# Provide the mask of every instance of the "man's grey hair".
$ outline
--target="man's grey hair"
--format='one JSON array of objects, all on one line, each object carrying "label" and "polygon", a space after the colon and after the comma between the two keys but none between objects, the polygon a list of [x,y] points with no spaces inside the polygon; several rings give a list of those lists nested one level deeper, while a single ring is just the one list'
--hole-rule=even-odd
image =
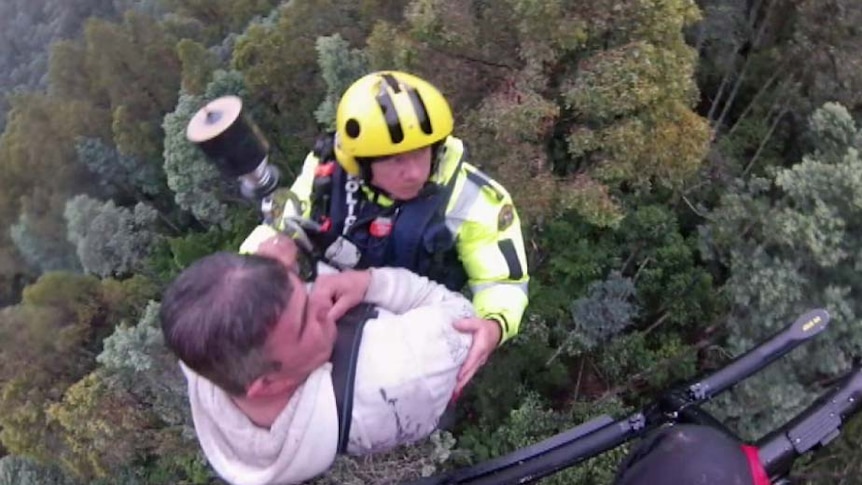
[{"label": "man's grey hair", "polygon": [[278,365],[265,358],[263,347],[270,332],[286,309],[293,290],[288,270],[276,260],[260,256],[219,252],[200,259],[187,268],[173,281],[164,294],[160,312],[161,323],[166,344],[185,365],[232,395],[243,396],[253,381]]}]

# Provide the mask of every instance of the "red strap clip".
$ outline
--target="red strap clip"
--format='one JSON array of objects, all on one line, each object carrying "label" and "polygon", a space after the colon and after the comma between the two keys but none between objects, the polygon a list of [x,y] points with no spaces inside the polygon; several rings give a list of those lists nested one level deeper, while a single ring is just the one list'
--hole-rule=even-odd
[{"label": "red strap clip", "polygon": [[369,228],[369,232],[373,237],[381,238],[389,235],[392,231],[392,225],[393,223],[391,218],[383,217],[378,217],[370,224]]},{"label": "red strap clip", "polygon": [[332,225],[332,220],[328,217],[324,217],[323,220],[320,225],[320,231],[323,232],[327,232],[331,229]]},{"label": "red strap clip", "polygon": [[315,169],[315,177],[327,177],[331,176],[334,172],[335,168],[335,162],[327,162],[319,165]]}]

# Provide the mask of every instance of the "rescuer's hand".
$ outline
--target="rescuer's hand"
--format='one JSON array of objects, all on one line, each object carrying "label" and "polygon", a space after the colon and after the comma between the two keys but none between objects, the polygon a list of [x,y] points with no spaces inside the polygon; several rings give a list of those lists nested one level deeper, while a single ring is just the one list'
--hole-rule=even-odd
[{"label": "rescuer's hand", "polygon": [[457,399],[465,387],[499,344],[502,334],[501,327],[497,321],[473,317],[455,321],[454,328],[460,332],[472,334],[472,344],[466,359],[458,373],[456,386],[452,399]]},{"label": "rescuer's hand", "polygon": [[339,273],[319,275],[315,282],[309,295],[309,310],[315,312],[325,312],[328,317],[337,321],[349,310],[363,301],[371,279],[371,273],[367,270],[357,271],[353,269]]}]

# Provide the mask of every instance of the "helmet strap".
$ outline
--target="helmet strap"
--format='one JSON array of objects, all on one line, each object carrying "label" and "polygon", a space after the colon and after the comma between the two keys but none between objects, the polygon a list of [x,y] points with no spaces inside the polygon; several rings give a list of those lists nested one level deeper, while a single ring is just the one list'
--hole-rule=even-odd
[{"label": "helmet strap", "polygon": [[356,162],[359,167],[360,173],[359,172],[360,178],[364,183],[370,187],[373,185],[371,185],[373,174],[371,168],[374,158],[368,157],[355,157]]},{"label": "helmet strap", "polygon": [[442,158],[444,154],[443,146],[445,141],[445,139],[432,143],[431,148],[431,168],[429,177],[437,173]]}]

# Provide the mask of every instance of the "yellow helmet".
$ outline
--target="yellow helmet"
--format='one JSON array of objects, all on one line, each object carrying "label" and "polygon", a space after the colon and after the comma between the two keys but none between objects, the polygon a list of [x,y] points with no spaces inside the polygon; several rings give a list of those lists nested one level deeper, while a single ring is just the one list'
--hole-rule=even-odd
[{"label": "yellow helmet", "polygon": [[344,93],[338,106],[336,117],[336,130],[335,153],[337,161],[349,174],[360,175],[360,166],[357,158],[389,156],[428,146],[445,139],[453,131],[453,116],[448,103],[440,91],[428,82],[408,73],[396,71],[379,71],[367,75],[354,82]]}]

